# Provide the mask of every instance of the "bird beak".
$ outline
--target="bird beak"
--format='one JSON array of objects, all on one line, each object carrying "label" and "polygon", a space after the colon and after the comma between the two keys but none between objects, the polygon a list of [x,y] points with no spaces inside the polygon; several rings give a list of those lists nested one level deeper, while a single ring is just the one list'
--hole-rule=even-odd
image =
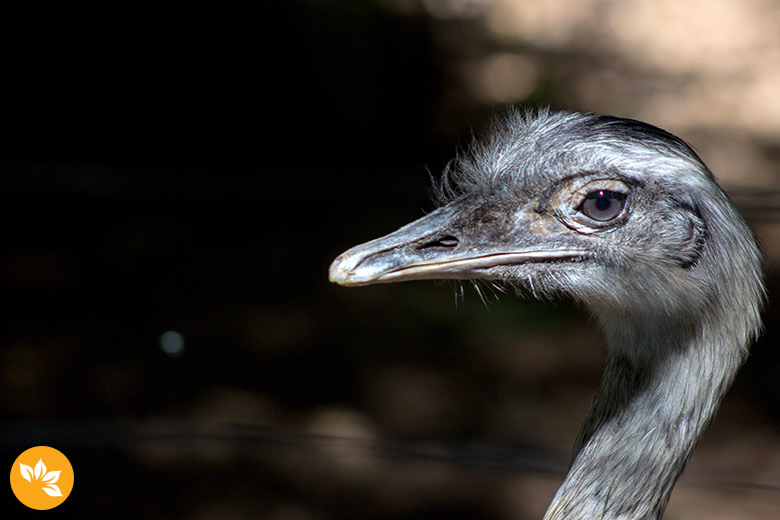
[{"label": "bird beak", "polygon": [[500,279],[491,268],[543,261],[581,257],[585,255],[585,250],[566,246],[565,241],[552,239],[547,224],[540,222],[540,216],[532,211],[519,211],[511,222],[502,222],[498,219],[475,220],[464,216],[474,213],[464,202],[455,201],[385,236],[357,246],[338,256],[330,266],[329,281],[345,286],[353,286],[423,279]]}]

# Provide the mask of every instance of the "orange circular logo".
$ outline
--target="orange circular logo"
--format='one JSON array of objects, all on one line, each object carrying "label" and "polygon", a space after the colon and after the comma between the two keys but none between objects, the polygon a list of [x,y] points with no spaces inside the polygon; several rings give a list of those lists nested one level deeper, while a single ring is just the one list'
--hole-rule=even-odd
[{"label": "orange circular logo", "polygon": [[54,508],[64,502],[71,492],[74,484],[74,471],[67,457],[56,449],[46,446],[36,446],[25,451],[16,459],[11,469],[10,480],[12,490],[17,499],[27,507],[38,510],[46,510]]}]

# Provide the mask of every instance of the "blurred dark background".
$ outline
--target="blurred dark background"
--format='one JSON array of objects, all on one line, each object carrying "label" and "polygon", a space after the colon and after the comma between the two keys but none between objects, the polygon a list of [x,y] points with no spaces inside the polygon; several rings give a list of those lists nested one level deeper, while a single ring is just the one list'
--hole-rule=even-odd
[{"label": "blurred dark background", "polygon": [[[346,248],[390,231],[430,210],[430,180],[505,104],[602,111],[647,119],[693,141],[758,231],[767,251],[770,290],[776,286],[778,135],[770,123],[722,125],[723,119],[654,109],[701,95],[687,83],[699,70],[667,71],[607,45],[612,29],[595,24],[609,3],[585,2],[576,24],[558,16],[560,36],[543,29],[556,12],[528,17],[512,39],[498,9],[537,13],[538,2],[480,1],[301,1],[175,8],[116,7],[104,13],[55,6],[44,13],[6,13],[5,70],[0,108],[0,291],[3,303],[0,315],[0,443],[7,469],[24,449],[45,444],[65,452],[76,470],[74,493],[49,515],[176,519],[539,518],[564,474],[567,453],[597,385],[603,358],[600,336],[582,313],[566,302],[540,303],[504,295],[483,301],[473,289],[424,282],[349,290],[327,284],[327,266]],[[667,518],[773,518],[780,513],[780,394],[775,303],[770,292],[766,331],[674,494]],[[3,505],[9,519],[30,514],[5,488]],[[728,172],[736,159],[756,176]]]}]

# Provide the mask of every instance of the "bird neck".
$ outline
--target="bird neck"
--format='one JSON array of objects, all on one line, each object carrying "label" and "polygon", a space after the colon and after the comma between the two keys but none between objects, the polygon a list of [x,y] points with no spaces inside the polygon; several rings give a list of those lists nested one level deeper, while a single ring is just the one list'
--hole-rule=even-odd
[{"label": "bird neck", "polygon": [[702,433],[732,381],[744,357],[745,345],[735,341],[729,344],[716,319],[701,327],[690,327],[685,330],[648,331],[646,326],[626,326],[625,320],[619,330],[605,330],[608,341],[608,361],[597,395],[579,434],[568,474],[545,515],[545,520],[572,519],[658,519],[662,516],[674,485]]}]

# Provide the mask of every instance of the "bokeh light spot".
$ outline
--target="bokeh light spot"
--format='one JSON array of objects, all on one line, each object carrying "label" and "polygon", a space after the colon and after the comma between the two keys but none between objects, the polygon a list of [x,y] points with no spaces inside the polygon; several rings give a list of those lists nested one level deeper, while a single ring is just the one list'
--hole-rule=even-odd
[{"label": "bokeh light spot", "polygon": [[185,342],[183,335],[176,331],[170,330],[165,332],[160,336],[159,341],[160,347],[165,354],[171,357],[178,357],[184,352]]}]

